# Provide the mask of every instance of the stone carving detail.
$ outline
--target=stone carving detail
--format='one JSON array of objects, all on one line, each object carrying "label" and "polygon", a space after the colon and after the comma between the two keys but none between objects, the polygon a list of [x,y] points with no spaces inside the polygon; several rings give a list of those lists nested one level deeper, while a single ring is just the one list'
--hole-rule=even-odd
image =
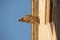
[{"label": "stone carving detail", "polygon": [[25,17],[19,19],[19,21],[29,23],[39,23],[39,18],[31,15],[25,15]]}]

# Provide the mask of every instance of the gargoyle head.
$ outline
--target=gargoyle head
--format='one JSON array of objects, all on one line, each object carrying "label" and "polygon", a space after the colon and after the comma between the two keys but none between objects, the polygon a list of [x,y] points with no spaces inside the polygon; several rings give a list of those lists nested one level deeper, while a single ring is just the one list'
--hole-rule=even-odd
[{"label": "gargoyle head", "polygon": [[22,18],[21,17],[18,21],[24,22],[26,21]]}]

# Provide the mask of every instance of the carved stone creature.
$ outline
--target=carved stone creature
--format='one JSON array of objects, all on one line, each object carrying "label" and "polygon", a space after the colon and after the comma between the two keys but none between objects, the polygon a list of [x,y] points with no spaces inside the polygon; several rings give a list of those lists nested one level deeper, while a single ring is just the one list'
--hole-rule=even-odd
[{"label": "carved stone creature", "polygon": [[25,17],[19,19],[19,21],[29,23],[39,23],[39,18],[31,15],[25,15]]}]

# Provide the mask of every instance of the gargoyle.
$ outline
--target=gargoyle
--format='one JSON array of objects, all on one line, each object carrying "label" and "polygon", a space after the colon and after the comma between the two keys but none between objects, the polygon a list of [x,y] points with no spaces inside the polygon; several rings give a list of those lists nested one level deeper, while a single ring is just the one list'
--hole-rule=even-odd
[{"label": "gargoyle", "polygon": [[19,19],[19,21],[29,23],[39,23],[39,18],[31,15],[25,15],[25,17]]}]

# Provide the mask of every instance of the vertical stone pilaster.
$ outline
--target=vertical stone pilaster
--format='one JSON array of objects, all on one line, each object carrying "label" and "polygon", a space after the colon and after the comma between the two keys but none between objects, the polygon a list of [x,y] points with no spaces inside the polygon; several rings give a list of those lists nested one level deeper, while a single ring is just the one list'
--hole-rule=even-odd
[{"label": "vertical stone pilaster", "polygon": [[[38,23],[34,23],[36,24],[32,24],[32,40],[38,40]],[[32,15],[38,17],[38,0],[32,0]]]}]

